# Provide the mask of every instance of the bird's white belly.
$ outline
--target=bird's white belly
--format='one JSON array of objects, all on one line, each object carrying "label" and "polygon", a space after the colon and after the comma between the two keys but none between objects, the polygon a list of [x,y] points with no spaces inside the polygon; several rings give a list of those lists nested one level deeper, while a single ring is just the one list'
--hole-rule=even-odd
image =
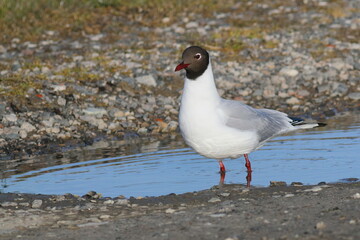
[{"label": "bird's white belly", "polygon": [[220,159],[227,158],[235,158],[253,151],[258,146],[258,138],[255,133],[248,131],[243,131],[228,127],[228,126],[213,119],[184,119],[180,118],[180,126],[181,132],[186,143],[192,147],[196,151],[200,154],[210,158]]}]

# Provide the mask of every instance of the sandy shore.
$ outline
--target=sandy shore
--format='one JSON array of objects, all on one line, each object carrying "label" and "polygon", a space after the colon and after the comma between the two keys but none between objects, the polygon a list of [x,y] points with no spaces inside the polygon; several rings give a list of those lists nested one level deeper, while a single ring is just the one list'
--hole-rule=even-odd
[{"label": "sandy shore", "polygon": [[177,195],[173,194],[157,197],[151,197],[139,199],[132,198],[128,199],[114,198],[97,199],[97,195],[79,197],[71,195],[52,196],[42,195],[12,194],[0,194],[0,239],[181,239],[323,239],[360,239],[360,182],[337,184],[322,184],[314,186],[280,186],[264,188],[247,188],[241,185],[231,185],[215,186],[208,190]]}]

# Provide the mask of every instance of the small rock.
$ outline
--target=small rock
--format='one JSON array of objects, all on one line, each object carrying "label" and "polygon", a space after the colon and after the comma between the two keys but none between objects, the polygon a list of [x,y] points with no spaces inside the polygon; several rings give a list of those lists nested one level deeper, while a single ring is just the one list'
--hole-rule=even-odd
[{"label": "small rock", "polygon": [[263,96],[266,98],[270,98],[275,96],[275,87],[273,86],[266,86],[263,92]]},{"label": "small rock", "polygon": [[119,199],[117,200],[116,200],[115,204],[120,205],[126,205],[130,202],[126,199]]},{"label": "small rock", "polygon": [[359,100],[360,98],[360,92],[352,92],[348,94],[348,97],[353,100]]},{"label": "small rock", "polygon": [[200,25],[196,22],[190,22],[186,24],[186,28],[198,28],[199,26]]},{"label": "small rock", "polygon": [[349,221],[349,224],[355,225],[356,224],[356,220],[352,219]]},{"label": "small rock", "polygon": [[16,122],[18,119],[16,115],[12,113],[10,114],[8,114],[3,116],[3,120],[5,120],[7,122]]},{"label": "small rock", "polygon": [[107,115],[107,111],[103,108],[97,108],[89,107],[91,108],[84,109],[82,110],[84,114],[89,115],[95,115],[99,116],[100,115]]},{"label": "small rock", "polygon": [[322,93],[330,90],[330,85],[328,84],[324,84],[317,87],[319,93]]},{"label": "small rock", "polygon": [[83,198],[92,199],[98,199],[102,197],[102,194],[100,193],[98,193],[94,191],[89,191],[88,193],[83,196]]},{"label": "small rock", "polygon": [[66,85],[60,84],[62,85],[51,85],[49,86],[52,90],[56,92],[60,92],[66,90]]},{"label": "small rock", "polygon": [[286,186],[286,182],[282,181],[270,181],[270,187],[281,186]]},{"label": "small rock", "polygon": [[113,111],[113,116],[116,118],[120,118],[125,116],[125,113],[123,111],[119,110],[115,111]]},{"label": "small rock", "polygon": [[105,201],[104,202],[105,205],[110,205],[114,204],[115,201],[110,199]]},{"label": "small rock", "polygon": [[8,50],[2,45],[0,45],[0,54],[2,54],[6,52]]},{"label": "small rock", "polygon": [[290,68],[284,67],[286,68],[282,68],[279,73],[281,75],[287,76],[290,77],[294,77],[298,75],[300,73],[295,69]]},{"label": "small rock", "polygon": [[157,85],[155,78],[151,75],[146,75],[144,76],[136,77],[135,80],[139,83],[144,85],[156,87]]},{"label": "small rock", "polygon": [[322,190],[322,186],[315,186],[315,187],[308,189],[303,190],[306,192],[317,192]]},{"label": "small rock", "polygon": [[309,91],[308,91],[304,89],[303,90],[299,90],[297,93],[298,95],[302,97],[306,97],[310,95]]},{"label": "small rock", "polygon": [[347,92],[349,87],[343,83],[338,82],[334,82],[333,85],[333,90],[331,94],[331,96],[336,96],[340,95],[340,96],[346,93]]},{"label": "small rock", "polygon": [[169,17],[165,17],[161,20],[163,21],[161,22],[165,24],[170,22],[170,18]]},{"label": "small rock", "polygon": [[221,199],[217,197],[213,197],[215,198],[211,198],[208,202],[210,203],[221,202]]},{"label": "small rock", "polygon": [[142,127],[138,129],[137,132],[137,133],[142,134],[147,134],[148,133],[148,129],[146,127]]},{"label": "small rock", "polygon": [[93,61],[85,61],[81,62],[81,65],[86,68],[91,68],[96,67],[97,64]]},{"label": "small rock", "polygon": [[57,100],[58,105],[63,106],[67,105],[66,104],[66,99],[62,98],[64,97],[59,96]]},{"label": "small rock", "polygon": [[182,34],[184,34],[186,32],[185,28],[181,27],[177,27],[174,29],[175,33]]},{"label": "small rock", "polygon": [[165,213],[171,214],[175,212],[176,212],[176,210],[171,208],[169,208],[165,210]]},{"label": "small rock", "polygon": [[18,204],[15,202],[4,202],[0,204],[1,207],[16,207]]},{"label": "small rock", "polygon": [[174,121],[170,121],[167,125],[166,130],[169,132],[175,131],[176,130],[178,126],[178,122]]},{"label": "small rock", "polygon": [[319,221],[316,225],[316,229],[321,230],[325,229],[326,228],[326,224],[322,221],[320,223]]},{"label": "small rock", "polygon": [[51,117],[46,120],[41,121],[42,125],[46,127],[51,128],[53,125],[55,120],[53,120],[55,119]]},{"label": "small rock", "polygon": [[226,197],[230,196],[230,193],[221,193],[220,196]]},{"label": "small rock", "polygon": [[36,128],[31,124],[27,122],[26,122],[22,123],[22,124],[20,128],[26,132],[28,133],[36,130]]},{"label": "small rock", "polygon": [[108,224],[108,222],[90,222],[88,223],[80,224],[76,225],[81,228],[82,227],[96,227],[102,225]]},{"label": "small rock", "polygon": [[237,237],[228,237],[224,240],[239,240],[239,238]]},{"label": "small rock", "polygon": [[355,199],[360,199],[360,193],[356,193],[351,197]]},{"label": "small rock", "polygon": [[21,131],[20,129],[19,134],[22,139],[25,139],[27,136],[28,135],[26,131],[22,130]]},{"label": "small rock", "polygon": [[299,104],[300,103],[299,99],[296,98],[296,97],[292,97],[288,99],[287,98],[286,103],[292,105]]},{"label": "small rock", "polygon": [[52,128],[47,128],[45,129],[47,133],[56,133],[54,134],[60,133],[60,128],[58,127],[50,127]]},{"label": "small rock", "polygon": [[91,41],[98,41],[104,37],[104,34],[98,34],[96,35],[90,35],[88,36]]},{"label": "small rock", "polygon": [[210,217],[217,218],[224,217],[227,215],[223,213],[218,213],[216,214],[210,214]]},{"label": "small rock", "polygon": [[303,183],[299,182],[293,182],[292,181],[291,186],[303,186]]},{"label": "small rock", "polygon": [[288,193],[289,194],[285,194],[284,197],[286,198],[296,196],[294,194]]},{"label": "small rock", "polygon": [[109,215],[102,215],[98,218],[102,220],[107,220],[111,218],[111,216]]},{"label": "small rock", "polygon": [[63,195],[56,195],[54,200],[59,202],[62,201],[63,201],[67,198]]},{"label": "small rock", "polygon": [[37,199],[32,202],[32,206],[30,207],[35,208],[40,208],[42,205],[43,201],[41,199]]}]

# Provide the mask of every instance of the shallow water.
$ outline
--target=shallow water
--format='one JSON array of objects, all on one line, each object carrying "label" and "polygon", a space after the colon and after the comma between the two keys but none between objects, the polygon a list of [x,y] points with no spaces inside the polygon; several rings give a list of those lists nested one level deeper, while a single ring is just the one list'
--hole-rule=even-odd
[{"label": "shallow water", "polygon": [[[219,183],[218,164],[216,160],[206,158],[199,155],[185,145],[180,136],[174,135],[164,139],[135,139],[128,141],[98,142],[91,146],[51,155],[40,156],[24,159],[6,160],[0,162],[0,192],[14,192],[52,194],[60,194],[69,193],[82,195],[91,190],[99,192],[106,196],[115,197],[121,195],[128,197],[133,196],[155,196],[173,193],[181,193],[195,191],[209,188]],[[258,150],[249,155],[253,170],[251,186],[268,186],[270,181],[301,182],[305,184],[316,184],[320,182],[336,182],[349,178],[360,178],[360,115],[348,117],[344,117],[328,121],[328,127],[296,132],[290,135],[277,137]],[[227,170],[225,183],[245,184],[246,169],[244,165],[244,157],[224,161]]]}]

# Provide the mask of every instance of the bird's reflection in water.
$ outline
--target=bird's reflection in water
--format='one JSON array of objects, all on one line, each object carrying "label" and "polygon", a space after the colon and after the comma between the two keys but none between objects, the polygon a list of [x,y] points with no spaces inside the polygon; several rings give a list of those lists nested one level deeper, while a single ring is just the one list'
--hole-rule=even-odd
[{"label": "bird's reflection in water", "polygon": [[[245,180],[246,178],[246,185],[249,189],[251,185],[252,175],[252,171],[247,171],[247,174]],[[219,174],[220,172],[220,177],[219,186],[223,185],[225,180],[226,172],[220,171]]]}]

